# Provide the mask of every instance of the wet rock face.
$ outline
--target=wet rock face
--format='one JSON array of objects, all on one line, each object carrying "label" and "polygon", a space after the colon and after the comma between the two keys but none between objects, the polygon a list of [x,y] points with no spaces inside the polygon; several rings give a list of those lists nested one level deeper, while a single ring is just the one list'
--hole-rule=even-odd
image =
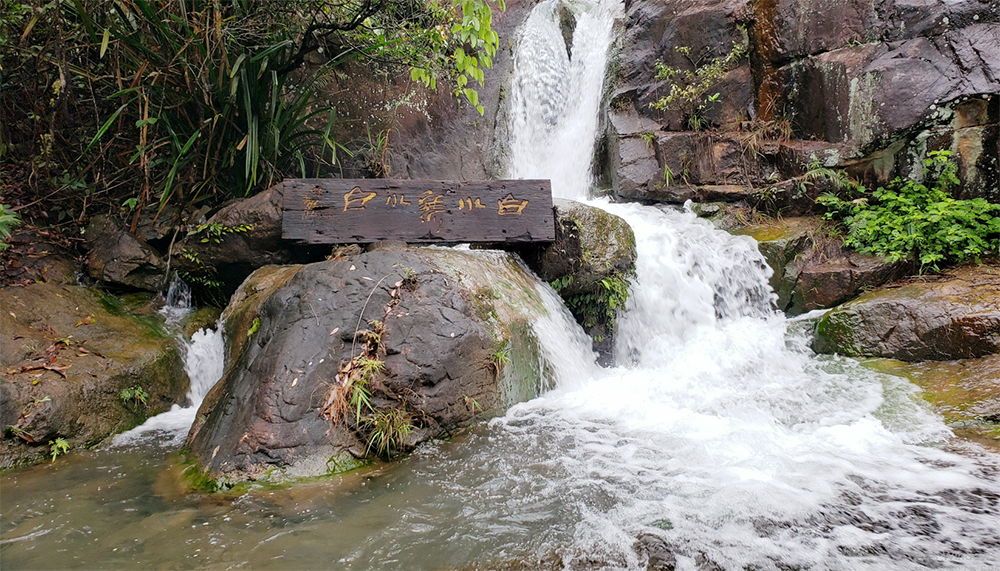
[{"label": "wet rock face", "polygon": [[852,356],[885,357],[907,361],[942,360],[976,358],[1000,352],[1000,265],[994,263],[981,266],[963,266],[941,275],[914,278],[869,292],[831,311],[819,322],[814,348],[817,352],[842,354]]},{"label": "wet rock face", "polygon": [[829,237],[827,225],[815,218],[784,218],[737,229],[732,233],[751,236],[757,240],[759,249],[774,272],[769,284],[777,295],[778,308],[789,315],[796,315],[817,309],[829,308],[853,298],[863,292],[890,282],[907,274],[912,268],[905,262],[888,263],[881,257],[862,254],[845,249],[840,242]]},{"label": "wet rock face", "polygon": [[[205,400],[186,443],[193,455],[210,476],[232,482],[270,477],[276,472],[290,477],[334,473],[373,452],[369,429],[356,423],[353,413],[331,417],[323,414],[324,404],[344,366],[367,350],[384,364],[384,371],[370,382],[373,407],[380,412],[403,411],[413,428],[400,447],[407,448],[430,438],[446,436],[479,413],[503,408],[505,399],[496,354],[528,318],[512,316],[499,307],[498,294],[462,284],[481,268],[462,265],[460,258],[478,259],[476,253],[424,250],[395,251],[385,250],[303,266],[261,268],[243,284],[223,316],[227,338],[227,370]],[[507,254],[485,254],[490,265],[509,268],[512,276],[518,273]],[[496,285],[512,289],[529,287],[530,279],[522,272],[521,284],[507,280]],[[380,330],[380,339],[373,345],[359,330]]]},{"label": "wet rock face", "polygon": [[1000,353],[981,358],[950,361],[927,361],[912,363],[890,360],[871,359],[865,365],[879,371],[907,378],[924,390],[920,395],[931,403],[957,435],[977,442],[1000,453]]},{"label": "wet rock face", "polygon": [[[828,168],[849,168],[852,175],[881,184],[896,176],[920,176],[928,150],[951,149],[959,160],[964,199],[979,196],[1000,202],[997,186],[1000,166],[1000,2],[996,0],[957,0],[953,2],[915,2],[900,0],[769,0],[739,4],[714,0],[627,1],[626,37],[620,56],[621,78],[608,107],[609,176],[619,197],[636,200],[681,201],[689,197],[663,181],[662,170],[668,165],[676,174],[686,170],[688,186],[734,184],[763,188],[797,175],[814,155]],[[668,83],[655,80],[655,61],[689,71],[727,53],[733,41],[744,41],[738,26],[744,25],[749,45],[748,61],[714,83],[709,93],[719,92],[720,100],[704,107],[698,115],[721,132],[720,141],[732,135],[738,143],[733,154],[718,146],[701,148],[661,134],[689,130],[678,111],[655,111],[648,105],[667,93]],[[784,125],[784,135],[767,134],[773,144],[814,140],[830,146],[797,158],[771,148],[754,133],[769,122]],[[647,153],[638,143],[638,131],[624,127],[616,115],[632,116],[630,123],[653,122],[641,129],[656,136]],[[712,157],[710,161],[685,160],[685,156]],[[679,47],[690,48],[690,59],[675,50]]]},{"label": "wet rock face", "polygon": [[[0,444],[0,469],[41,461],[47,458],[50,440],[63,437],[72,448],[99,444],[111,435],[128,429],[184,400],[189,385],[180,348],[158,325],[158,316],[152,313],[146,316],[131,315],[118,300],[79,286],[62,286],[52,283],[36,283],[21,287],[6,287],[0,291],[0,426],[11,427]],[[142,397],[122,398],[122,391],[142,388]]]}]

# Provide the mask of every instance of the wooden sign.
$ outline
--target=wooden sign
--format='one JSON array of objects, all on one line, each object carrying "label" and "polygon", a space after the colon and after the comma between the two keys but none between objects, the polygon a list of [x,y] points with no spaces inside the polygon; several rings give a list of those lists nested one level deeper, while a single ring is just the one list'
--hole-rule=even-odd
[{"label": "wooden sign", "polygon": [[555,233],[550,180],[512,180],[465,182],[376,179],[291,179],[283,182],[284,192],[282,237],[312,243],[368,243],[384,240],[433,243],[554,241]]}]

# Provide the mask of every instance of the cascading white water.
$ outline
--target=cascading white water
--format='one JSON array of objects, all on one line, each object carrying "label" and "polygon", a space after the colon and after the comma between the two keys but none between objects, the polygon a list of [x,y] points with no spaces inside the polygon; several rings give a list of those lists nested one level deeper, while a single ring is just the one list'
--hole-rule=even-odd
[{"label": "cascading white water", "polygon": [[[514,178],[551,178],[554,196],[573,197],[582,189],[589,188],[591,176],[589,168],[593,157],[607,56],[615,19],[622,11],[621,3],[559,0],[546,0],[535,7],[520,31],[514,65],[509,131],[511,135],[509,175]],[[569,11],[576,22],[571,58],[560,29],[559,10]]]},{"label": "cascading white water", "polygon": [[184,368],[190,380],[186,407],[175,404],[168,411],[150,418],[141,425],[114,437],[113,445],[129,445],[145,439],[154,439],[163,443],[172,445],[181,443],[194,421],[198,409],[207,393],[222,376],[224,359],[224,345],[222,328],[220,324],[217,329],[203,329],[194,333],[189,341],[181,340],[185,360]]},{"label": "cascading white water", "polygon": [[[224,363],[224,344],[222,327],[220,323],[215,330],[206,328],[194,333],[189,341],[180,337],[179,341],[184,354],[184,368],[190,380],[186,406],[175,404],[168,411],[147,419],[143,424],[113,437],[112,444],[116,446],[131,445],[143,440],[152,439],[172,445],[182,442],[194,421],[197,411],[207,393],[222,376]],[[169,288],[165,305],[161,312],[166,318],[168,326],[177,324],[191,309],[191,293],[187,285],[176,276]]]},{"label": "cascading white water", "polygon": [[[637,280],[616,341],[620,367],[571,379],[540,399],[519,405],[491,425],[502,431],[510,449],[526,450],[518,465],[497,460],[491,467],[511,480],[495,487],[529,492],[500,511],[513,519],[534,512],[571,514],[556,523],[570,529],[532,542],[537,552],[558,551],[572,559],[574,553],[616,568],[645,568],[644,556],[635,548],[637,536],[655,537],[677,556],[678,569],[693,569],[709,562],[724,568],[906,569],[1000,564],[999,463],[996,456],[971,450],[960,456],[935,447],[951,438],[949,429],[914,398],[915,388],[903,380],[871,372],[850,359],[814,356],[804,338],[790,334],[786,318],[771,311],[767,268],[752,239],[727,235],[683,210],[589,201],[626,219],[635,231],[638,249]],[[595,132],[603,66],[618,2],[566,2],[579,17],[573,45],[588,52],[567,59],[557,20],[558,1],[539,3],[525,24],[515,60],[514,103],[512,122],[511,173],[522,178],[552,178],[555,195],[586,200]],[[602,68],[584,70],[592,60]]]}]

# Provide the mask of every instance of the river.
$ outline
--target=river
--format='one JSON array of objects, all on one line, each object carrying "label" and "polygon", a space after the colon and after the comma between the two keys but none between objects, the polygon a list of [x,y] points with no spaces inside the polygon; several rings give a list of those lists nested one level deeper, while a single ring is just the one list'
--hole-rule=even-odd
[{"label": "river", "polygon": [[[772,310],[767,268],[751,239],[722,233],[684,209],[589,200],[591,162],[608,48],[621,7],[616,1],[566,3],[577,18],[572,59],[563,47],[555,1],[539,3],[520,33],[512,99],[511,177],[552,178],[555,195],[583,200],[625,218],[635,231],[638,249],[637,278],[616,341],[617,368],[599,368],[580,329],[557,307],[535,329],[555,369],[555,388],[450,440],[428,443],[403,460],[283,488],[261,488],[242,494],[191,494],[181,486],[175,450],[195,412],[182,410],[117,440],[117,445],[1,476],[0,562],[4,569],[644,569],[671,561],[676,569],[775,570],[1000,569],[1000,457],[956,438],[906,380],[876,372],[851,359],[815,355],[808,347],[807,322],[790,320]],[[204,333],[189,347],[192,376],[204,379],[219,375],[219,335]],[[538,288],[552,304],[553,291],[539,282]]]}]

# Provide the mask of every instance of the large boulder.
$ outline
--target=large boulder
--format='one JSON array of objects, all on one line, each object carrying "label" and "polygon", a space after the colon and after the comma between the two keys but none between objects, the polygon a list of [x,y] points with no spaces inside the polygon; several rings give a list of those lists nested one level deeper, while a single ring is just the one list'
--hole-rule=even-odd
[{"label": "large boulder", "polygon": [[913,278],[871,291],[827,313],[818,323],[814,349],[821,353],[837,353],[852,356],[884,357],[908,361],[941,360],[976,358],[1000,352],[1000,263],[993,262],[982,266],[968,265],[951,270],[939,276],[923,276]]},{"label": "large boulder", "polygon": [[789,315],[797,315],[811,310],[829,308],[849,300],[866,291],[900,278],[912,270],[912,266],[904,262],[889,263],[882,257],[863,254],[843,248],[841,241],[830,237],[828,225],[816,217],[791,217],[738,227],[733,234],[752,236],[758,243],[758,247],[774,272],[769,283],[777,295],[777,307]]},{"label": "large boulder", "polygon": [[283,185],[279,184],[253,196],[232,202],[222,208],[201,225],[195,227],[173,245],[171,252],[174,267],[191,281],[207,280],[218,284],[226,298],[255,270],[266,265],[305,263],[322,260],[330,247],[299,245],[281,238],[282,226]]},{"label": "large boulder", "polygon": [[350,468],[369,455],[391,456],[428,439],[449,435],[477,415],[497,411],[540,392],[542,360],[529,324],[545,311],[533,279],[509,254],[491,251],[456,251],[441,249],[389,249],[302,266],[261,268],[246,280],[223,315],[227,341],[227,368],[222,378],[205,399],[186,446],[210,479],[222,486],[248,480],[320,475]]},{"label": "large boulder", "polygon": [[537,275],[553,285],[584,329],[594,339],[593,348],[599,355],[599,362],[606,366],[613,364],[613,342],[616,325],[613,317],[600,305],[609,301],[610,285],[627,288],[635,274],[636,248],[633,230],[623,219],[598,208],[571,200],[554,198],[556,233],[554,242],[512,247]]},{"label": "large boulder", "polygon": [[62,437],[71,448],[97,445],[110,436],[143,422],[148,416],[168,410],[174,403],[183,403],[189,385],[180,348],[162,326],[162,318],[153,312],[135,316],[122,301],[92,289],[48,283],[36,283],[21,287],[6,287],[0,293],[0,422],[6,430],[0,445],[0,469],[41,461],[50,451],[49,442]]},{"label": "large boulder", "polygon": [[169,282],[167,264],[160,254],[141,237],[131,233],[121,222],[103,215],[94,217],[86,231],[85,237],[89,251],[85,263],[88,275],[92,278],[112,285],[157,292],[165,289]]}]

